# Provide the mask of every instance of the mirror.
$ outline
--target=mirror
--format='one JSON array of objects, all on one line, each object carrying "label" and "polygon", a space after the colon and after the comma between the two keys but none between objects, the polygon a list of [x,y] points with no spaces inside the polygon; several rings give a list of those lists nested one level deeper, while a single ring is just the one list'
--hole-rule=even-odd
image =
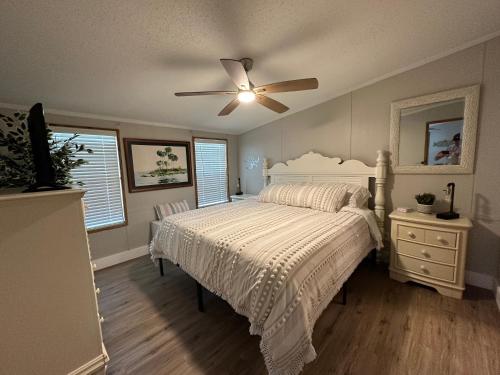
[{"label": "mirror", "polygon": [[399,159],[400,165],[460,165],[461,141],[463,130],[463,119],[465,99],[460,99],[402,109],[400,115],[400,130]]},{"label": "mirror", "polygon": [[394,173],[472,173],[473,167],[477,121],[477,112],[479,96],[479,85],[461,89],[451,90],[435,94],[395,102],[391,104],[391,146]]}]

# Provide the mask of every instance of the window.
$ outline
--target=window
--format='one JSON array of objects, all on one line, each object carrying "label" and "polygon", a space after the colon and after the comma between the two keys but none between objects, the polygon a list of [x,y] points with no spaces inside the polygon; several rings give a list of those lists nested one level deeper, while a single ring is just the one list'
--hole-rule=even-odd
[{"label": "window", "polygon": [[79,157],[89,162],[71,171],[74,180],[83,182],[86,193],[83,198],[86,206],[85,221],[87,230],[94,230],[126,224],[122,185],[120,159],[118,149],[118,132],[114,130],[76,128],[57,126],[52,126],[51,129],[54,134],[54,138],[64,140],[75,134],[79,134],[75,141],[93,150],[92,155],[82,151]]},{"label": "window", "polygon": [[195,169],[196,183],[197,203],[198,207],[202,207],[210,205],[228,202],[228,184],[227,161],[227,140],[223,139],[193,138],[195,154]]}]

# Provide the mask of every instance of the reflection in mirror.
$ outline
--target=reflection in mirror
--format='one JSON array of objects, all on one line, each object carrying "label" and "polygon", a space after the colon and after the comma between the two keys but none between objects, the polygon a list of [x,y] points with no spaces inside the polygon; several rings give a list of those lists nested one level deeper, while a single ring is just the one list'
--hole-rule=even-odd
[{"label": "reflection in mirror", "polygon": [[456,99],[401,109],[400,120],[399,164],[403,166],[426,165],[460,165],[461,159],[461,144],[463,131],[465,98]]}]

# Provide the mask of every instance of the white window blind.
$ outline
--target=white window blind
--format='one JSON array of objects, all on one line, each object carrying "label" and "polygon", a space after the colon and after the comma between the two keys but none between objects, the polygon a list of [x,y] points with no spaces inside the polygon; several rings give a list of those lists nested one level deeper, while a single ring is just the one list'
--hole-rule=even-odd
[{"label": "white window blind", "polygon": [[85,221],[87,229],[92,230],[124,223],[125,219],[121,180],[121,170],[118,153],[117,132],[110,130],[51,127],[55,138],[59,140],[67,139],[75,134],[80,134],[74,141],[79,144],[84,144],[86,148],[92,149],[92,155],[84,151],[77,153],[78,157],[87,161],[88,163],[74,169],[71,174],[74,180],[83,182],[86,193],[83,198],[86,206]]},{"label": "white window blind", "polygon": [[227,140],[196,138],[194,140],[195,158],[196,180],[198,207],[202,207],[220,203],[228,202],[228,188],[227,165]]}]

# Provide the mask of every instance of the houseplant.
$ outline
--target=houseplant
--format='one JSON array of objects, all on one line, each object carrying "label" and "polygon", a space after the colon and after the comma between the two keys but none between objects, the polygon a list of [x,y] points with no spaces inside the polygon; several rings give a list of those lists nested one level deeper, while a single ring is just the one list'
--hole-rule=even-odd
[{"label": "houseplant", "polygon": [[[11,116],[0,114],[0,189],[5,188],[23,188],[32,185],[35,181],[35,171],[28,129],[26,122],[27,113],[15,113]],[[83,185],[82,181],[74,181],[71,176],[71,170],[88,162],[78,157],[78,153],[84,152],[92,154],[92,150],[87,148],[82,144],[75,142],[78,135],[75,135],[65,140],[58,140],[54,138],[53,133],[49,130],[48,139],[51,158],[56,172],[56,183],[63,185],[68,185],[72,184]]]},{"label": "houseplant", "polygon": [[415,199],[417,200],[417,211],[423,213],[427,214],[431,214],[432,212],[433,205],[435,200],[435,195],[431,193],[421,193],[423,194],[419,194],[415,195]]}]

